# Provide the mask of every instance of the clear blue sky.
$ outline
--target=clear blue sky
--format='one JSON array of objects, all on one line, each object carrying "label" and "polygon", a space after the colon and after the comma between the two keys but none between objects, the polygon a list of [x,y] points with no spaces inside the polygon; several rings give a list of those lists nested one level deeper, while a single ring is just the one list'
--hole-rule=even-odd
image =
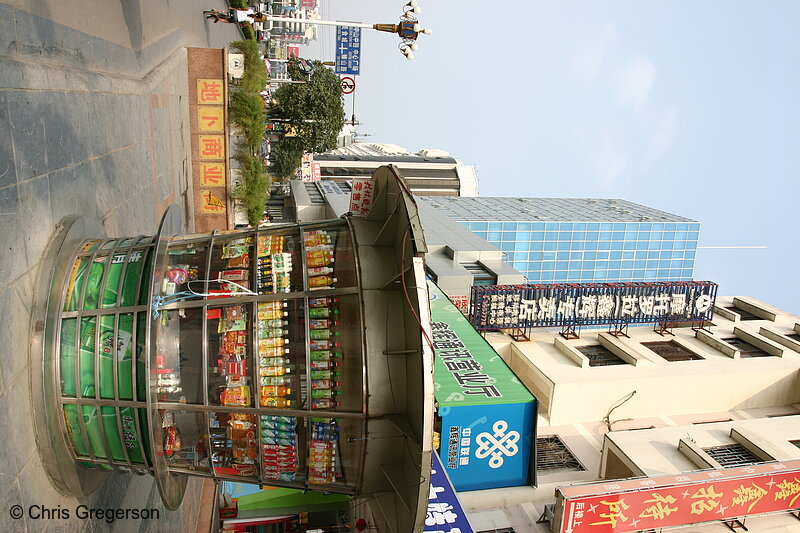
[{"label": "clear blue sky", "polygon": [[[623,198],[701,221],[700,246],[767,245],[767,250],[699,250],[694,277],[719,282],[722,295],[750,295],[800,315],[800,290],[794,278],[800,268],[800,205],[800,38],[797,31],[800,9],[798,1],[607,2],[514,0],[497,4],[467,0],[420,0],[422,27],[432,27],[432,36],[421,36],[415,60],[409,62],[397,51],[397,36],[364,29],[361,74],[357,79],[355,112],[367,141],[396,143],[409,149],[440,148],[478,169],[482,196],[593,197]],[[403,1],[321,0],[322,13],[329,19],[395,23]],[[334,32],[322,31],[319,43],[303,52],[312,57],[334,58]],[[351,98],[345,97],[346,113],[351,116]]]}]

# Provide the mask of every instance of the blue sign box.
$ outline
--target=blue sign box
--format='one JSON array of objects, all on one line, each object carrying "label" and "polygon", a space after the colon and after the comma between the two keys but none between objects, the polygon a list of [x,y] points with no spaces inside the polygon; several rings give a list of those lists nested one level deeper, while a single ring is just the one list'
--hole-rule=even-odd
[{"label": "blue sign box", "polygon": [[431,481],[425,524],[423,531],[427,533],[474,533],[474,532],[458,499],[453,487],[437,454],[433,453],[432,458]]},{"label": "blue sign box", "polygon": [[335,72],[338,74],[353,75],[359,75],[360,71],[361,28],[336,26],[336,51]]}]

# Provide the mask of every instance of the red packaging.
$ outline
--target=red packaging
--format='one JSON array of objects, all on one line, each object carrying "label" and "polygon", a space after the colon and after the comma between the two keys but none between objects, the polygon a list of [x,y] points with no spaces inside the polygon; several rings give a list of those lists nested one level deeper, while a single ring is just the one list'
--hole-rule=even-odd
[{"label": "red packaging", "polygon": [[233,270],[226,270],[219,273],[219,278],[232,281],[239,281],[246,280],[248,275],[248,271],[243,269],[237,269]]}]

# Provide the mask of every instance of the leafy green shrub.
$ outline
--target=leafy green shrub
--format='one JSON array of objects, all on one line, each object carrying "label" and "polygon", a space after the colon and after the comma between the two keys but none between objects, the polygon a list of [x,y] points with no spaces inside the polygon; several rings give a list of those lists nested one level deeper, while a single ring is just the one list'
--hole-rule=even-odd
[{"label": "leafy green shrub", "polygon": [[258,225],[262,218],[270,186],[270,181],[264,170],[264,166],[260,159],[245,151],[237,151],[233,158],[240,163],[242,182],[232,193],[233,197],[240,201],[247,214],[248,222],[254,227]]},{"label": "leafy green shrub", "polygon": [[228,0],[228,4],[231,8],[246,9],[249,7],[247,1],[248,0]]}]

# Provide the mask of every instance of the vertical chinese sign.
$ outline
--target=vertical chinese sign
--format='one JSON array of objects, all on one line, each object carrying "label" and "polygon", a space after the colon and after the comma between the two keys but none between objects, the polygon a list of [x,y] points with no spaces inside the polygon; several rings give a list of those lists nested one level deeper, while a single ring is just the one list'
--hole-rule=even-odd
[{"label": "vertical chinese sign", "polygon": [[434,368],[435,396],[439,407],[438,415],[441,419],[441,443],[439,453],[446,473],[458,491],[525,485],[529,483],[531,453],[535,431],[536,399],[517,378],[500,357],[436,285],[429,281],[432,339],[435,355]]},{"label": "vertical chinese sign", "polygon": [[432,457],[431,478],[428,505],[423,533],[470,533],[474,532],[459,501],[452,485],[437,454],[433,453]]},{"label": "vertical chinese sign", "polygon": [[195,231],[205,232],[217,229],[227,229],[230,225],[228,218],[228,199],[226,123],[226,112],[227,104],[224,65],[224,51],[219,49],[188,48],[189,68],[189,91],[192,150],[193,199],[194,209]]},{"label": "vertical chinese sign", "polygon": [[374,201],[375,181],[371,178],[354,178],[351,183],[350,214],[357,216],[364,216],[368,215],[373,205]]},{"label": "vertical chinese sign", "polygon": [[714,470],[710,470],[655,477],[606,481],[558,488],[553,531],[564,533],[619,533],[658,529],[705,522],[726,520],[760,514],[792,511],[798,508],[800,493],[800,460],[794,460]]},{"label": "vertical chinese sign", "polygon": [[356,75],[360,74],[361,28],[336,26],[336,52],[335,71],[337,74]]}]

